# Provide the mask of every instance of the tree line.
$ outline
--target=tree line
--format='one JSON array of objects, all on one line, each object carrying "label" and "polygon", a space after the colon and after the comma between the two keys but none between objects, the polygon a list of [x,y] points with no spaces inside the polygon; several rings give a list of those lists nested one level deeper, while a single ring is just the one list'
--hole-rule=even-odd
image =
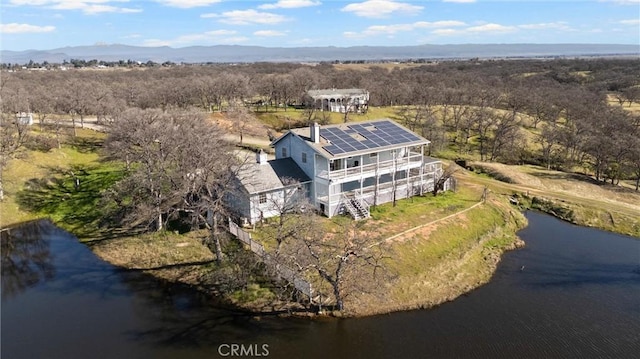
[{"label": "tree line", "polygon": [[[450,148],[460,157],[477,154],[481,160],[511,163],[532,163],[563,170],[582,168],[591,172],[597,180],[608,180],[614,183],[626,178],[638,178],[638,114],[627,110],[640,101],[640,62],[635,59],[578,59],[568,60],[456,61],[390,68],[359,63],[350,68],[337,68],[330,64],[309,65],[285,63],[262,63],[231,65],[197,65],[99,71],[88,70],[2,73],[2,112],[32,111],[38,122],[56,124],[52,114],[66,115],[82,124],[86,116],[96,116],[99,122],[108,123],[130,108],[192,111],[211,111],[228,110],[231,104],[244,104],[252,111],[291,111],[305,103],[305,93],[311,89],[334,88],[364,88],[370,92],[370,106],[394,106],[398,108],[396,119],[432,141],[432,152]],[[300,116],[305,121],[319,120],[319,114],[310,111]]]}]

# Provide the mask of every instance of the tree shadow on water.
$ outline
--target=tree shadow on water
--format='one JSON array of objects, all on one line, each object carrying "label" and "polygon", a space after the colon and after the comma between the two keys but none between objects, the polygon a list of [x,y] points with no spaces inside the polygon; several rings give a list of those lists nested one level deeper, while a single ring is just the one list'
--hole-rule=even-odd
[{"label": "tree shadow on water", "polygon": [[0,241],[2,289],[2,300],[14,297],[30,288],[55,277],[56,269],[52,262],[52,257],[48,238],[43,235],[51,224],[45,221],[37,221],[30,223],[20,224],[11,228],[5,228],[0,233]]}]

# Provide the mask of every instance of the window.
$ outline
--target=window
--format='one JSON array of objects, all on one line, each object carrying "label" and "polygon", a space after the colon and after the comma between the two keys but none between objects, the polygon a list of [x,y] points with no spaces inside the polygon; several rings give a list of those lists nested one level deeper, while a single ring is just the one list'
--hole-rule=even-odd
[{"label": "window", "polygon": [[370,153],[369,155],[371,159],[373,159],[377,158],[378,154],[377,152],[372,152],[374,153]]},{"label": "window", "polygon": [[302,163],[307,163],[307,155],[304,151],[303,153],[302,151],[301,156]]},{"label": "window", "polygon": [[265,195],[264,193],[259,195],[259,203],[262,204],[266,203],[267,202],[267,198],[266,193]]},{"label": "window", "polygon": [[282,157],[287,157],[287,150],[284,146],[282,149]]},{"label": "window", "polygon": [[341,159],[336,159],[338,160],[331,160],[330,163],[330,171],[333,171],[341,169]]}]

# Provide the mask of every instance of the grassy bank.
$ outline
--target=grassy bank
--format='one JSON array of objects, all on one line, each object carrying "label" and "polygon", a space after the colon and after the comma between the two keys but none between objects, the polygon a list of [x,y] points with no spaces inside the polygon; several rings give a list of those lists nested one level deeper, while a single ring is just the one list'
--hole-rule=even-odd
[{"label": "grassy bank", "polygon": [[478,168],[481,175],[476,175],[466,171],[459,172],[462,184],[487,186],[493,193],[508,195],[517,199],[522,209],[534,209],[547,213],[574,224],[596,228],[640,238],[640,193],[628,187],[612,185],[594,181],[591,177],[580,174],[549,170],[535,166],[512,166],[494,163],[474,163],[473,167]]},{"label": "grassy bank", "polygon": [[395,277],[370,293],[356,295],[349,299],[350,315],[359,316],[430,307],[453,299],[489,281],[504,251],[515,248],[523,244],[514,233],[526,225],[526,220],[520,212],[510,207],[503,199],[494,199],[461,214],[395,238],[392,242],[382,244],[388,255],[385,265]]},{"label": "grassy bank", "polygon": [[[379,240],[377,247],[370,250],[381,250],[385,257],[383,261],[384,275],[376,279],[351,273],[352,278],[360,278],[356,286],[363,292],[350,292],[345,302],[345,312],[339,315],[360,316],[429,307],[455,298],[487,282],[491,277],[503,252],[523,244],[514,233],[526,225],[526,220],[517,208],[509,204],[507,196],[492,196],[488,202],[479,202],[484,188],[477,186],[459,187],[458,192],[447,192],[434,197],[430,194],[398,201],[395,207],[389,202],[371,210],[372,217],[361,224],[360,231]],[[321,219],[328,233],[338,233],[340,226],[351,219],[342,216]],[[269,228],[268,224],[253,231],[253,239],[263,243],[267,249],[275,247],[275,243],[268,238]],[[307,279],[312,282],[316,291],[331,297],[331,288],[317,277],[315,273],[309,272]],[[369,283],[363,284],[364,277]]]}]

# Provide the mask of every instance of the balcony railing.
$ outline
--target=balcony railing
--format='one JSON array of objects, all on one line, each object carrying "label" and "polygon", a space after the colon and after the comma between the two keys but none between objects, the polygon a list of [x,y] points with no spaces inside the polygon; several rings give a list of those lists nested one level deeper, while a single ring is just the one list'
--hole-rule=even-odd
[{"label": "balcony railing", "polygon": [[[329,204],[338,204],[346,196],[352,196],[356,197],[368,205],[373,204],[377,192],[378,203],[383,203],[388,202],[392,195],[394,188],[393,182],[379,184],[377,188],[373,186],[366,187],[361,190],[359,189],[352,191],[343,192],[339,193],[335,193],[330,196],[318,196],[317,200]],[[396,199],[405,198],[423,193],[428,193],[433,189],[434,183],[433,177],[425,177],[423,181],[415,180],[410,179],[409,183],[404,179],[397,182],[395,186],[396,194]]]},{"label": "balcony railing", "polygon": [[361,174],[368,176],[372,176],[375,172],[382,173],[387,173],[391,172],[395,169],[396,171],[419,167],[422,162],[423,156],[418,154],[411,154],[410,156],[401,158],[394,161],[394,160],[381,161],[376,163],[370,163],[358,166],[328,171],[322,171],[317,174],[318,177],[325,179],[339,179],[352,176],[357,176]]}]

